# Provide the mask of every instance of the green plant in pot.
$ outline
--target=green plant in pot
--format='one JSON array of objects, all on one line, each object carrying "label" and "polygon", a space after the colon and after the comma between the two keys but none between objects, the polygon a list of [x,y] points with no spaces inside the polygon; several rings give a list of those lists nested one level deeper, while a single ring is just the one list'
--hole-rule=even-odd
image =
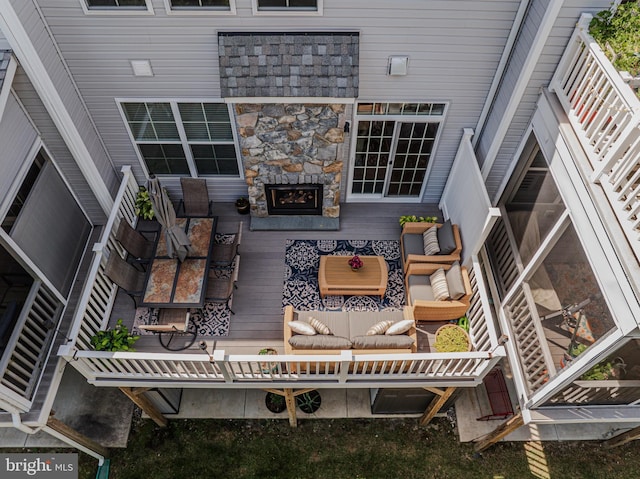
[{"label": "green plant in pot", "polygon": [[148,220],[152,220],[155,216],[152,205],[148,190],[144,186],[140,186],[137,195],[135,203],[135,212],[140,218]]},{"label": "green plant in pot", "polygon": [[[278,371],[278,363],[274,362],[260,362],[260,368],[264,374],[274,373]],[[259,351],[258,355],[276,355],[279,353],[275,349],[271,348],[264,348]]]},{"label": "green plant in pot", "polygon": [[320,393],[316,390],[306,392],[296,396],[296,404],[300,409],[302,411],[306,413],[311,414],[315,412],[320,408],[321,404],[321,398]]},{"label": "green plant in pot", "polygon": [[399,222],[401,227],[403,227],[405,223],[410,222],[422,222],[435,223],[437,220],[437,216],[425,216],[425,217],[413,215],[404,215],[399,217]]},{"label": "green plant in pot", "polygon": [[280,413],[286,410],[286,401],[284,396],[271,392],[267,392],[265,399],[265,404],[268,410],[274,413]]},{"label": "green plant in pot", "polygon": [[136,335],[133,335],[129,332],[127,327],[123,325],[122,319],[118,319],[116,326],[112,330],[111,328],[103,331],[98,331],[91,339],[92,346],[98,351],[109,351],[113,352],[122,351],[134,351],[132,346],[140,337]]}]

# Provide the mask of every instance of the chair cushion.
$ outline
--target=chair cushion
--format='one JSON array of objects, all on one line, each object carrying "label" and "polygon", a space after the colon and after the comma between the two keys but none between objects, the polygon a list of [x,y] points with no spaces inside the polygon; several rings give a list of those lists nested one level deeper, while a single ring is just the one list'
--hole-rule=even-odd
[{"label": "chair cushion", "polygon": [[349,338],[353,337],[366,335],[367,332],[372,326],[381,321],[386,320],[394,322],[404,319],[403,310],[389,310],[382,313],[373,313],[370,311],[349,311],[348,332],[347,334],[340,334]]},{"label": "chair cushion", "polygon": [[440,252],[440,248],[438,243],[437,228],[433,226],[424,231],[423,236],[423,247],[424,255],[430,256],[438,254]]},{"label": "chair cushion", "polygon": [[327,327],[327,325],[312,316],[309,316],[307,320],[307,321],[315,330],[318,334],[323,335],[328,335],[332,334],[330,328]]},{"label": "chair cushion", "polygon": [[333,335],[345,337],[350,337],[349,316],[349,312],[345,311],[326,311],[313,310],[309,311],[298,311],[298,316],[299,320],[308,323],[308,318],[311,316],[326,325],[330,330]]},{"label": "chair cushion", "polygon": [[385,320],[377,323],[367,330],[365,335],[367,336],[380,335],[384,334],[387,329],[395,322],[390,320],[389,320]]},{"label": "chair cushion", "polygon": [[434,297],[429,275],[410,275],[407,279],[409,290],[409,295],[412,301],[418,300],[433,301]]},{"label": "chair cushion", "polygon": [[404,254],[404,260],[406,260],[408,255],[412,254],[415,255],[424,255],[424,246],[423,235],[418,233],[406,233],[401,236]]},{"label": "chair cushion", "polygon": [[452,253],[456,248],[456,244],[452,226],[451,221],[447,220],[441,227],[437,229],[437,233],[438,243],[440,248],[439,255],[448,255]]},{"label": "chair cushion", "polygon": [[296,335],[289,338],[289,344],[295,349],[331,349],[340,350],[351,349],[352,343],[350,340],[344,337],[331,335],[318,335],[312,336]]},{"label": "chair cushion", "polygon": [[411,319],[403,320],[396,322],[385,331],[385,335],[400,335],[405,333],[415,325],[415,321]]},{"label": "chair cushion", "polygon": [[430,276],[430,281],[432,288],[433,293],[435,301],[442,301],[446,300],[450,298],[450,296],[447,283],[447,279],[443,268],[440,268]]},{"label": "chair cushion", "polygon": [[316,335],[316,330],[309,323],[302,321],[289,321],[288,325],[292,331],[300,335]]},{"label": "chair cushion", "polygon": [[375,335],[373,336],[357,336],[352,338],[353,348],[356,349],[409,349],[413,346],[414,340],[410,336],[404,335],[395,335],[391,336],[385,335]]},{"label": "chair cushion", "polygon": [[448,287],[450,299],[457,300],[461,298],[466,294],[465,287],[463,279],[459,262],[455,261],[450,269],[445,272],[446,280]]}]

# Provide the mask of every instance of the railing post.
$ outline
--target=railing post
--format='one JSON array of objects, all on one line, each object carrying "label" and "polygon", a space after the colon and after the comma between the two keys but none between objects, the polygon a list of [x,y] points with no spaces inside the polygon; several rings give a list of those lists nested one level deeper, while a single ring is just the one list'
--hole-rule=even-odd
[{"label": "railing post", "polygon": [[226,383],[234,383],[234,378],[232,368],[228,367],[229,366],[227,361],[225,358],[225,354],[224,350],[215,350],[213,353],[213,362],[217,365],[221,372],[224,378]]},{"label": "railing post", "polygon": [[348,378],[349,368],[353,361],[353,356],[352,351],[348,350],[341,351],[340,365],[339,382],[342,383],[346,383]]}]

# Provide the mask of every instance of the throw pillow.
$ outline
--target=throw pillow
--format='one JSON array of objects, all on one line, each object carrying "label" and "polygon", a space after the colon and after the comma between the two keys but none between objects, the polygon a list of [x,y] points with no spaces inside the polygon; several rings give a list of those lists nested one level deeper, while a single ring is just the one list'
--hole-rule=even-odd
[{"label": "throw pillow", "polygon": [[458,300],[464,296],[466,292],[459,262],[455,261],[450,268],[445,274],[450,298],[454,300]]},{"label": "throw pillow", "polygon": [[316,330],[309,324],[305,322],[301,321],[292,321],[287,323],[292,331],[298,334],[303,335],[316,335]]},{"label": "throw pillow", "polygon": [[456,248],[456,244],[453,231],[453,228],[450,220],[448,220],[439,228],[437,228],[437,237],[440,250],[439,253],[441,255],[448,255],[452,253]]},{"label": "throw pillow", "polygon": [[398,335],[403,334],[410,330],[415,324],[414,320],[407,319],[405,320],[397,321],[386,330],[385,335]]},{"label": "throw pillow", "polygon": [[352,338],[353,348],[356,349],[408,349],[412,347],[414,342],[412,337],[405,335],[378,335],[374,336],[357,336]]},{"label": "throw pillow", "polygon": [[386,321],[381,321],[373,325],[366,333],[367,336],[377,335],[381,335],[385,333],[388,328],[395,322],[390,320],[384,320]]},{"label": "throw pillow", "polygon": [[328,326],[319,320],[314,317],[310,316],[308,317],[307,323],[311,325],[318,334],[323,335],[328,335],[332,334],[331,331]]},{"label": "throw pillow", "polygon": [[441,251],[438,243],[437,231],[438,227],[432,226],[426,230],[423,234],[424,254],[428,256],[437,254]]},{"label": "throw pillow", "polygon": [[316,335],[312,336],[296,335],[289,338],[289,344],[295,349],[332,350],[347,350],[352,348],[352,342],[348,339],[340,336],[328,335]]},{"label": "throw pillow", "polygon": [[443,268],[440,268],[430,276],[430,282],[432,289],[434,300],[438,301],[442,301],[446,300],[450,298],[450,296],[447,283],[447,279]]}]

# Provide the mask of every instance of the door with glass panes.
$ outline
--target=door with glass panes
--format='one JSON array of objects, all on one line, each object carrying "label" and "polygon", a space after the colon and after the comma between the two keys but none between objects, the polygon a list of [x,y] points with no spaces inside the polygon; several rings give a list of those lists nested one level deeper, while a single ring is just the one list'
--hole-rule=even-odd
[{"label": "door with glass panes", "polygon": [[357,122],[351,173],[350,198],[421,198],[445,109],[445,104],[422,104],[358,103],[356,118]]}]

